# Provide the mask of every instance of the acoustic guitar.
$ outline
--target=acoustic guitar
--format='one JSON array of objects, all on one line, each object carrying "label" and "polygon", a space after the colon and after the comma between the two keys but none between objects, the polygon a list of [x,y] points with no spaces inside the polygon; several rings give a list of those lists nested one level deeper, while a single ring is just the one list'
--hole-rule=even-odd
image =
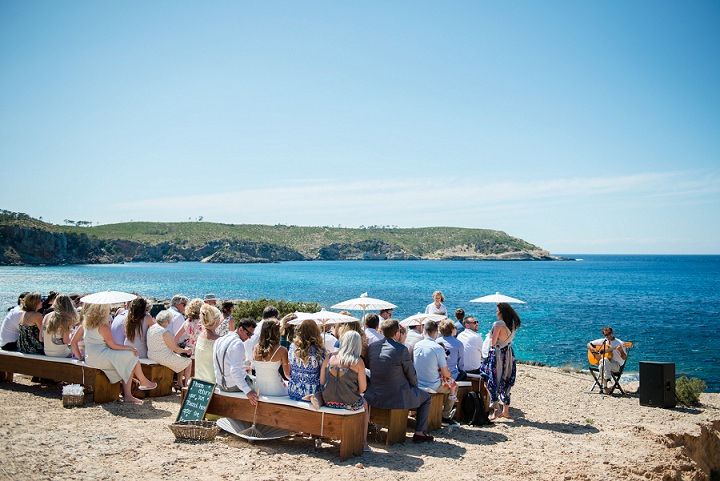
[{"label": "acoustic guitar", "polygon": [[591,365],[598,365],[600,361],[603,357],[608,359],[612,358],[614,350],[620,348],[626,349],[632,347],[632,342],[625,342],[615,348],[611,348],[608,344],[603,344],[599,346],[596,346],[596,352],[588,348],[588,360]]}]

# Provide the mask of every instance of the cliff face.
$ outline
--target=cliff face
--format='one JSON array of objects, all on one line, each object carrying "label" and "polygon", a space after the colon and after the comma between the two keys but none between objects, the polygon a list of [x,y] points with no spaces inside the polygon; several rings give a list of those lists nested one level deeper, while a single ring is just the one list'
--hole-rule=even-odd
[{"label": "cliff face", "polygon": [[40,229],[8,225],[2,225],[0,229],[0,265],[44,265],[137,262],[165,262],[194,261],[232,263],[274,262],[296,260],[307,260],[301,254],[285,247],[255,242],[215,241],[199,246],[191,246],[180,243],[163,242],[155,245],[149,245],[127,240],[97,240],[83,234],[52,232]]},{"label": "cliff face", "polygon": [[[448,260],[560,260],[546,251],[526,242],[497,231],[490,231],[490,237],[464,237],[451,229],[443,228],[439,236],[433,240],[431,229],[412,233],[412,242],[407,241],[407,230],[400,229],[392,235],[382,232],[378,236],[386,235],[384,239],[375,238],[375,233],[357,232],[344,243],[330,237],[312,240],[297,234],[304,228],[281,227],[278,231],[281,235],[263,237],[264,243],[237,236],[231,239],[227,231],[217,229],[204,241],[195,234],[164,233],[162,237],[147,240],[137,237],[131,241],[125,230],[113,236],[95,236],[95,230],[87,229],[92,235],[26,218],[22,219],[11,218],[9,222],[0,222],[0,265],[42,265],[138,262],[163,262],[196,261],[216,263],[249,263],[312,260],[408,260],[425,259]],[[322,233],[326,235],[330,229],[322,228]]]}]

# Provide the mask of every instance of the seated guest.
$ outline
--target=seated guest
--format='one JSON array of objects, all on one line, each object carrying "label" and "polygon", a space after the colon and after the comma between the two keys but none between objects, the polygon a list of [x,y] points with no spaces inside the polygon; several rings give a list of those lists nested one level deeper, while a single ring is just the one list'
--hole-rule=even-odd
[{"label": "seated guest", "polygon": [[457,331],[457,335],[459,335],[465,329],[464,326],[463,322],[465,317],[465,313],[463,309],[461,308],[457,308],[455,312],[455,316],[456,320],[455,325]]},{"label": "seated guest", "polygon": [[236,330],[230,332],[226,335],[219,338],[215,341],[213,357],[213,362],[217,386],[224,391],[245,393],[251,404],[256,405],[258,401],[258,395],[247,383],[246,356],[244,342],[251,337],[255,329],[256,323],[252,318],[243,318],[236,322]]},{"label": "seated guest", "polygon": [[282,318],[280,322],[280,344],[288,350],[292,344],[295,330],[295,326],[289,322],[297,318],[297,315],[293,313],[289,313]]},{"label": "seated guest", "polygon": [[186,340],[184,347],[188,349],[193,356],[197,339],[202,330],[202,326],[200,322],[200,311],[205,302],[201,299],[197,298],[190,301],[185,308],[185,314],[187,318],[180,328],[175,334],[174,339],[176,344],[182,345],[183,340]]},{"label": "seated guest", "polygon": [[149,306],[145,298],[139,297],[130,302],[125,325],[125,340],[123,344],[135,347],[140,358],[143,359],[148,357],[147,337],[147,333],[150,327],[155,324],[155,321],[149,312]]},{"label": "seated guest", "polygon": [[120,308],[116,313],[111,324],[111,333],[115,342],[118,344],[125,344],[126,336],[126,332],[125,325],[129,311],[125,308]]},{"label": "seated guest", "polygon": [[280,370],[286,379],[290,379],[290,368],[287,349],[280,345],[280,325],[278,319],[267,319],[262,324],[258,343],[254,349],[253,362],[256,375],[255,382],[255,390],[266,396],[287,396],[288,392],[281,375]]},{"label": "seated guest", "polygon": [[609,326],[604,326],[601,331],[604,337],[591,341],[587,344],[587,348],[595,353],[602,354],[598,367],[603,376],[602,383],[602,388],[604,392],[609,393],[611,389],[608,389],[607,384],[612,378],[611,374],[619,372],[627,357],[627,353],[621,340],[615,338],[613,328]]},{"label": "seated guest", "polygon": [[329,355],[323,363],[320,373],[320,383],[323,387],[322,394],[311,397],[314,408],[318,409],[321,403],[332,408],[354,410],[365,409],[364,436],[364,451],[370,451],[367,442],[367,431],[369,420],[369,407],[361,394],[366,391],[367,385],[365,366],[360,354],[362,349],[362,339],[359,333],[351,330],[342,335],[339,351]]},{"label": "seated guest", "polygon": [[171,334],[167,328],[171,323],[174,315],[168,310],[164,310],[158,314],[155,324],[151,325],[147,333],[147,346],[148,350],[147,355],[149,359],[169,368],[177,374],[179,387],[187,387],[192,369],[192,362],[190,358],[191,353],[189,349],[179,347]]},{"label": "seated guest", "polygon": [[24,292],[19,295],[16,306],[9,310],[0,327],[0,345],[3,351],[17,351],[17,342],[19,335],[19,323],[24,311],[22,309],[22,300],[29,292]]},{"label": "seated guest", "polygon": [[110,306],[102,304],[87,304],[84,308],[84,323],[85,361],[89,366],[102,369],[111,383],[121,382],[123,390],[125,403],[142,404],[142,400],[134,397],[131,392],[133,375],[139,380],[139,389],[144,390],[156,389],[157,385],[146,378],[140,364],[136,349],[130,346],[120,345],[114,342],[110,330]]},{"label": "seated guest", "polygon": [[482,350],[484,341],[483,336],[478,330],[478,322],[473,316],[464,318],[463,322],[465,329],[456,338],[463,344],[464,350],[464,368],[467,373],[479,374],[480,370],[480,366],[483,360],[483,355]]},{"label": "seated guest", "polygon": [[203,329],[196,342],[195,357],[195,370],[194,377],[205,381],[215,383],[215,378],[213,360],[214,343],[220,337],[217,333],[217,328],[222,320],[221,312],[215,307],[206,303],[201,309],[200,314],[200,318]]},{"label": "seated guest", "polygon": [[[341,339],[344,334],[349,331],[354,331],[361,335],[362,344],[361,357],[365,360],[367,354],[368,340],[362,327],[360,321],[352,321],[339,324],[336,328],[336,337]],[[335,343],[335,348],[339,350],[340,341]],[[341,311],[340,314],[350,315],[350,313],[346,311]]]},{"label": "seated guest", "polygon": [[318,324],[313,320],[308,319],[302,322],[296,329],[293,343],[290,348],[288,356],[290,365],[290,378],[288,386],[288,394],[291,399],[299,401],[304,400],[309,401],[311,395],[320,389],[320,369],[325,358],[325,349]]},{"label": "seated guest", "polygon": [[263,323],[267,320],[273,319],[277,320],[279,313],[278,309],[274,306],[268,304],[263,311],[261,321],[256,326],[253,335],[248,340],[244,342],[247,357],[246,362],[252,365],[253,359],[254,347],[257,345]]},{"label": "seated guest", "polygon": [[38,292],[34,292],[26,295],[23,300],[22,307],[23,313],[19,322],[19,330],[17,343],[19,352],[30,354],[44,354],[44,348],[43,343],[40,338],[43,316],[39,312],[42,308],[43,304],[42,295]]},{"label": "seated guest", "polygon": [[53,310],[43,318],[43,330],[42,334],[44,347],[44,351],[47,356],[67,358],[73,354],[70,345],[70,336],[72,331],[77,323],[77,314],[72,301],[67,295],[60,295],[55,298],[53,305]]},{"label": "seated guest", "polygon": [[368,348],[367,366],[371,373],[372,380],[365,394],[365,398],[370,406],[385,409],[417,409],[416,422],[416,429],[413,439],[414,443],[432,441],[433,437],[426,434],[428,418],[430,409],[430,395],[417,387],[418,383],[416,371],[406,347],[398,342],[400,335],[400,327],[397,320],[392,319],[383,322],[381,329],[384,336],[384,341],[371,344]]},{"label": "seated guest", "polygon": [[177,294],[172,297],[169,310],[170,310],[173,316],[173,320],[168,328],[173,336],[180,330],[185,320],[184,312],[189,300],[185,295]]},{"label": "seated guest", "polygon": [[368,344],[373,344],[371,343],[382,341],[384,337],[377,329],[379,326],[379,319],[378,315],[373,313],[368,313],[364,319],[365,333],[368,340]]},{"label": "seated guest", "polygon": [[453,379],[460,381],[464,380],[466,376],[464,369],[464,345],[455,336],[456,330],[455,325],[451,320],[447,319],[440,322],[438,328],[442,337],[437,337],[437,343],[443,346],[448,354],[447,359],[448,368]]},{"label": "seated guest", "polygon": [[322,330],[323,341],[326,349],[326,353],[330,354],[336,351],[339,345],[339,341],[337,337],[333,334],[334,326],[328,323]]},{"label": "seated guest", "polygon": [[412,360],[415,344],[423,339],[422,332],[422,326],[419,322],[415,321],[412,324],[407,326],[407,334],[405,338],[404,344],[407,348],[409,352]]},{"label": "seated guest", "polygon": [[414,363],[417,374],[418,384],[420,388],[430,389],[440,393],[449,393],[450,395],[444,398],[442,414],[442,422],[450,424],[458,424],[452,418],[451,411],[457,399],[455,395],[456,387],[452,388],[443,385],[443,378],[453,378],[448,370],[445,350],[436,341],[438,334],[438,327],[435,321],[427,321],[424,327],[424,339],[414,345]]},{"label": "seated guest", "polygon": [[220,337],[225,335],[230,331],[235,330],[235,322],[234,318],[232,314],[234,307],[234,303],[231,301],[225,301],[221,303],[220,311],[222,315],[222,319],[219,325],[215,330],[215,334]]}]

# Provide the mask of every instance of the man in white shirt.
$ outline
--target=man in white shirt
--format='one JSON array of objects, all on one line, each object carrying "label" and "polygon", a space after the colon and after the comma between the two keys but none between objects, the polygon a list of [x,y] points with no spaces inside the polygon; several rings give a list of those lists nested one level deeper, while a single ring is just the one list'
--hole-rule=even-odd
[{"label": "man in white shirt", "polygon": [[458,334],[457,339],[464,345],[464,364],[466,373],[478,374],[480,366],[483,360],[482,348],[483,344],[483,338],[482,334],[478,332],[478,322],[474,317],[470,316],[463,319],[463,324],[465,328],[462,333]]},{"label": "man in white shirt", "polygon": [[369,313],[364,317],[365,332],[369,345],[375,342],[383,341],[385,337],[380,333],[377,329],[379,325],[379,316],[374,313]]},{"label": "man in white shirt", "polygon": [[255,321],[249,318],[243,318],[236,323],[237,329],[219,338],[215,342],[213,350],[213,362],[216,381],[219,388],[224,391],[245,393],[252,405],[256,405],[258,400],[257,394],[248,384],[246,379],[247,375],[245,348],[243,344],[252,334],[256,325]]},{"label": "man in white shirt", "polygon": [[17,351],[17,342],[19,335],[19,322],[22,316],[23,312],[21,305],[23,299],[29,292],[22,292],[18,298],[18,305],[9,310],[0,327],[0,346],[2,350],[9,351]]},{"label": "man in white shirt", "polygon": [[414,347],[417,343],[423,339],[422,330],[422,325],[416,321],[412,324],[407,326],[407,335],[404,344],[407,348],[410,354],[410,355],[412,361],[414,354]]},{"label": "man in white shirt", "polygon": [[176,294],[170,301],[171,306],[169,309],[173,315],[173,319],[167,328],[171,333],[173,337],[182,326],[185,320],[184,314],[186,305],[189,301],[188,297],[184,296],[180,294]]},{"label": "man in white shirt", "polygon": [[601,331],[604,337],[591,341],[587,344],[587,348],[594,353],[602,355],[598,367],[603,376],[603,391],[609,394],[610,390],[607,387],[607,383],[612,379],[612,373],[618,373],[627,358],[627,353],[624,348],[622,341],[614,337],[614,332],[611,326],[604,326]]},{"label": "man in white shirt", "polygon": [[[450,388],[441,385],[441,376],[448,378],[452,377],[447,365],[446,354],[445,349],[436,342],[438,335],[438,324],[432,320],[425,323],[423,334],[425,338],[415,344],[413,359],[417,375],[418,387],[422,389],[429,389],[436,392],[445,393],[450,393]],[[449,396],[444,398],[442,414],[442,421],[447,424],[456,425],[456,421],[452,420],[451,411],[454,405],[454,400]]]}]

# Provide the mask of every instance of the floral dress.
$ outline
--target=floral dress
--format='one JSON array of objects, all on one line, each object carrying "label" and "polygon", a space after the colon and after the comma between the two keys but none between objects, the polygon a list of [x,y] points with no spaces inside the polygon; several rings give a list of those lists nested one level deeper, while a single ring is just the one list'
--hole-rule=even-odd
[{"label": "floral dress", "polygon": [[188,336],[187,341],[186,348],[190,349],[192,355],[194,355],[197,340],[199,336],[203,329],[199,319],[192,321],[188,319],[184,322],[183,326],[185,330],[186,335]]},{"label": "floral dress", "polygon": [[288,386],[288,394],[291,399],[301,401],[304,397],[315,393],[320,390],[320,370],[325,357],[317,353],[315,346],[310,347],[308,359],[308,364],[304,365],[301,360],[295,356],[295,346],[293,343],[289,350],[289,362],[291,370],[290,379]]},{"label": "floral dress", "polygon": [[[480,372],[481,376],[487,379],[487,387],[490,394],[490,399],[492,403],[496,403],[498,399],[505,404],[510,405],[510,392],[515,383],[516,375],[516,362],[511,343],[515,333],[511,333],[511,337],[506,341],[491,347],[488,356],[482,363],[480,367]],[[506,326],[501,322],[502,327]]]}]

